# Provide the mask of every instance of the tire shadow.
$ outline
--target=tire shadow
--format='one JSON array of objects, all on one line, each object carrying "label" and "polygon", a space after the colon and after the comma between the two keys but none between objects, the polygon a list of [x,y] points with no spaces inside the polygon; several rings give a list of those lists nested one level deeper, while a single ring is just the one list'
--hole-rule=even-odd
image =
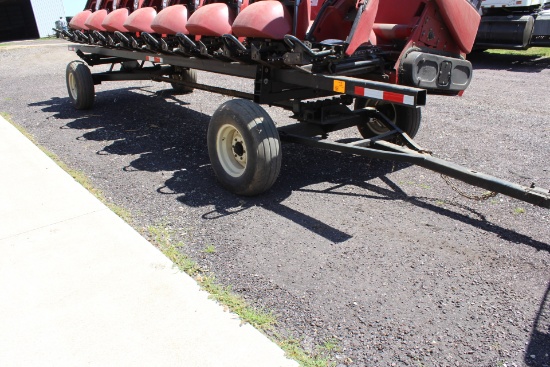
[{"label": "tire shadow", "polygon": [[550,282],[543,297],[531,331],[530,339],[524,355],[524,361],[528,366],[541,367],[550,365]]},{"label": "tire shadow", "polygon": [[[212,220],[238,213],[255,206],[260,206],[297,224],[318,235],[336,243],[344,242],[352,236],[310,215],[285,205],[284,201],[295,192],[305,192],[319,195],[319,201],[325,195],[348,195],[380,201],[403,201],[446,217],[498,235],[510,241],[533,247],[540,250],[550,251],[550,245],[487,221],[483,215],[464,205],[451,203],[445,207],[434,203],[434,199],[410,196],[396,183],[387,177],[390,173],[407,168],[409,164],[377,160],[343,154],[292,144],[283,144],[283,163],[278,180],[268,192],[257,197],[241,197],[231,194],[220,187],[210,166],[206,142],[206,133],[210,116],[182,106],[191,105],[185,101],[186,97],[177,98],[169,90],[154,92],[139,88],[127,88],[96,93],[96,106],[91,111],[76,111],[71,105],[68,98],[54,98],[29,105],[41,107],[43,111],[52,113],[55,118],[68,121],[61,129],[83,130],[79,140],[106,142],[97,155],[129,155],[135,158],[126,166],[120,168],[125,171],[171,171],[172,175],[157,192],[163,195],[174,195],[179,202],[190,207],[215,207],[202,215],[203,219]],[[347,186],[355,186],[361,188],[362,193],[349,193],[339,189]]]}]

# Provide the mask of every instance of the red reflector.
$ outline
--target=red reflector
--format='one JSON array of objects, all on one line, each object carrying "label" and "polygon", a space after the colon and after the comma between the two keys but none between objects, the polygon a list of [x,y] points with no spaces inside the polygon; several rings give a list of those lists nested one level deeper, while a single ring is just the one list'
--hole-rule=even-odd
[{"label": "red reflector", "polygon": [[384,92],[383,99],[387,101],[390,101],[399,103],[403,103],[404,99],[404,95],[390,92]]},{"label": "red reflector", "polygon": [[148,61],[156,63],[162,63],[163,61],[163,59],[159,57],[147,56],[146,57],[146,61]]}]

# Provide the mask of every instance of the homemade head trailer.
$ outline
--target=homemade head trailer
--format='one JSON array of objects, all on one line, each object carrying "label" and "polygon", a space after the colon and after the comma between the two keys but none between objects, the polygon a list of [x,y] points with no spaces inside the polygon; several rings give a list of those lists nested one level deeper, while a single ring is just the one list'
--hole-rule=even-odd
[{"label": "homemade head trailer", "polygon": [[[240,98],[223,103],[213,115],[208,130],[208,149],[213,169],[221,184],[232,192],[241,195],[257,195],[269,189],[277,178],[281,165],[281,140],[330,150],[415,164],[474,185],[550,209],[550,192],[536,187],[522,187],[436,158],[412,141],[420,126],[421,118],[420,106],[425,105],[427,92],[459,96],[468,86],[472,77],[472,66],[464,57],[472,49],[480,20],[477,7],[467,0],[93,0],[89,0],[85,9],[71,20],[68,30],[59,32],[67,39],[81,45],[70,46],[88,66],[111,64],[110,71],[92,74],[84,63],[75,60],[67,66],[67,85],[71,101],[78,110],[91,108],[94,101],[94,85],[107,81],[126,80],[150,80],[170,82],[179,92],[190,92],[195,88]],[[253,94],[199,83],[194,70],[199,70],[247,78],[254,80]],[[260,104],[276,106],[292,111],[298,123],[278,128]],[[362,138],[350,143],[328,141],[329,133],[356,126]]]}]

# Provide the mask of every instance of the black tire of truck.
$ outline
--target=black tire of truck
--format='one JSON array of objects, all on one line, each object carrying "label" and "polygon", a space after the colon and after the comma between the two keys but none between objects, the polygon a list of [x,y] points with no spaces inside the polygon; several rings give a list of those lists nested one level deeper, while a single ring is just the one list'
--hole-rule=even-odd
[{"label": "black tire of truck", "polygon": [[[183,69],[177,73],[170,75],[171,78],[185,82],[197,83],[197,74],[196,70],[192,69]],[[193,92],[194,88],[186,86],[177,82],[173,82],[171,85],[173,89],[176,94],[188,94]]]}]

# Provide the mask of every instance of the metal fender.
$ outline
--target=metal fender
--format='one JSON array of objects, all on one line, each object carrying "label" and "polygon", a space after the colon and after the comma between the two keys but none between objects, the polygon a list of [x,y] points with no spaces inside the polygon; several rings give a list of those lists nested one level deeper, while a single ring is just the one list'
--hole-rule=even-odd
[{"label": "metal fender", "polygon": [[91,30],[102,31],[106,31],[106,30],[102,25],[102,23],[107,15],[107,10],[103,9],[101,9],[91,14],[87,19],[85,23],[86,26]]},{"label": "metal fender", "polygon": [[226,3],[213,3],[201,7],[194,12],[189,18],[186,26],[190,34],[205,36],[221,36],[225,34],[229,34],[233,31],[231,26],[235,17],[233,10],[232,11]]},{"label": "metal fender", "polygon": [[156,32],[150,27],[153,21],[157,14],[155,9],[151,7],[147,7],[136,10],[129,15],[124,24],[125,28],[132,32],[145,32],[152,33]]},{"label": "metal fender", "polygon": [[158,13],[151,24],[151,28],[158,34],[168,34],[173,35],[178,33],[189,34],[189,33],[186,27],[188,15],[187,7],[183,5],[175,5],[166,8]]},{"label": "metal fender", "polygon": [[285,35],[292,33],[292,16],[285,5],[278,1],[267,0],[253,3],[239,13],[234,22],[232,28],[234,35],[241,37],[250,37],[274,39],[278,40],[283,39]]},{"label": "metal fender", "polygon": [[76,14],[71,20],[69,24],[69,27],[76,30],[88,30],[88,28],[85,24],[85,23],[88,18],[92,13],[90,10],[85,10]]},{"label": "metal fender", "polygon": [[435,0],[438,6],[443,19],[455,41],[461,50],[466,53],[471,52],[475,40],[481,17],[477,10],[466,0]]},{"label": "metal fender", "polygon": [[119,31],[120,32],[128,32],[129,30],[124,27],[124,23],[128,17],[129,13],[127,8],[122,8],[115,10],[108,14],[101,25],[108,31],[111,32]]}]

